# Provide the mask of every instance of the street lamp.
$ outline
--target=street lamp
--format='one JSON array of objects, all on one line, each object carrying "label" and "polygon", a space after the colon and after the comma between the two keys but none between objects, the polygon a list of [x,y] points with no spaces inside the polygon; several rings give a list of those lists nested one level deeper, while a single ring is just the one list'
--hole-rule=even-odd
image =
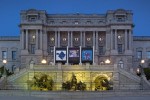
[{"label": "street lamp", "polygon": [[6,73],[6,68],[5,67],[7,66],[5,66],[7,62],[7,60],[5,59],[3,60],[4,68],[3,76],[7,76]]},{"label": "street lamp", "polygon": [[145,62],[145,60],[141,60],[141,64],[144,64]]},{"label": "street lamp", "polygon": [[144,75],[143,69],[143,65],[145,62],[145,60],[141,60],[141,63],[137,69],[137,75],[141,77],[141,89],[143,89],[143,73]]}]

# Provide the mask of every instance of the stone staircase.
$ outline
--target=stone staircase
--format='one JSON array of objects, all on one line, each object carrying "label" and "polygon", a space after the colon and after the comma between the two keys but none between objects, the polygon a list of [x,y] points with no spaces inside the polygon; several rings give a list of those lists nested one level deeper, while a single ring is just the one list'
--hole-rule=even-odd
[{"label": "stone staircase", "polygon": [[8,83],[10,81],[11,82],[22,76],[24,74],[28,72],[28,70],[29,69],[26,68],[22,69],[16,73],[8,77],[7,78]]},{"label": "stone staircase", "polygon": [[8,77],[7,76],[7,81],[6,88],[9,89],[15,90],[22,89],[28,89],[28,83],[27,85],[28,75],[28,71],[30,71],[26,68],[25,68],[23,69],[22,69],[18,72]]},{"label": "stone staircase", "polygon": [[121,83],[120,81],[119,84],[119,89],[139,89],[137,90],[144,89],[150,89],[150,82],[145,78],[147,77],[143,76],[140,77],[130,72],[128,72],[120,68],[118,70],[120,78]]},{"label": "stone staircase", "polygon": [[[130,72],[125,71],[124,69],[118,68],[117,69],[117,65],[115,70],[114,68],[114,73],[119,73],[114,77],[118,77],[119,80],[116,81],[117,85],[118,83],[118,88],[114,90],[120,89],[121,90],[135,90],[146,89],[150,89],[150,82],[146,80],[143,76],[142,80],[143,78],[142,82],[143,81],[142,83],[144,84],[141,84],[141,77],[138,76]],[[4,86],[8,89],[12,89],[13,90],[18,89],[16,90],[21,89],[29,89],[28,84],[28,82],[27,81],[32,79],[34,75],[34,71],[39,71],[37,72],[45,71],[46,70],[41,69],[29,69],[25,68],[21,70],[14,74],[14,75],[7,77],[7,84]],[[54,70],[57,71],[55,67],[55,69],[50,67],[47,67],[51,69],[46,69],[47,72],[48,71]],[[60,71],[63,69],[59,70]],[[36,68],[38,68],[37,66]],[[2,85],[4,85],[3,83]]]}]

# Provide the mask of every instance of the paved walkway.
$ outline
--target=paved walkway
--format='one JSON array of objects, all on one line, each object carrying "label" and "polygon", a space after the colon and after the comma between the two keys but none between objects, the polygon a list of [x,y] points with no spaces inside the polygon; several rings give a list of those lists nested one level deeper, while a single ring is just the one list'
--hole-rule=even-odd
[{"label": "paved walkway", "polygon": [[150,100],[150,96],[145,96],[137,97],[139,96],[134,96],[126,97],[128,96],[124,97],[125,96],[117,97],[108,97],[94,98],[86,98],[76,99],[72,98],[64,99],[61,98],[57,99],[59,98],[55,99],[50,98],[46,97],[48,98],[43,97],[39,97],[25,96],[0,96],[0,100]]},{"label": "paved walkway", "polygon": [[92,92],[80,91],[76,92],[70,91],[71,92],[63,91],[51,91],[47,92],[39,91],[28,91],[12,90],[0,90],[0,100],[150,100],[150,90],[146,91],[141,91],[135,90],[137,91],[116,91],[100,92]]}]

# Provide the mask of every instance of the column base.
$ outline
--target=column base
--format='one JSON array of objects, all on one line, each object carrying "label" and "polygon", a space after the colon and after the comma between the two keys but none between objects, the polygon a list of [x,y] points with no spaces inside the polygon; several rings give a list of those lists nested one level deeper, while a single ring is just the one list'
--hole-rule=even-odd
[{"label": "column base", "polygon": [[111,55],[117,55],[118,53],[118,51],[116,50],[111,50]]},{"label": "column base", "polygon": [[35,50],[35,54],[38,55],[42,55],[42,50]]},{"label": "column base", "polygon": [[28,55],[29,54],[28,50],[21,50],[21,55]]},{"label": "column base", "polygon": [[125,50],[125,54],[128,55],[132,55],[132,50]]}]

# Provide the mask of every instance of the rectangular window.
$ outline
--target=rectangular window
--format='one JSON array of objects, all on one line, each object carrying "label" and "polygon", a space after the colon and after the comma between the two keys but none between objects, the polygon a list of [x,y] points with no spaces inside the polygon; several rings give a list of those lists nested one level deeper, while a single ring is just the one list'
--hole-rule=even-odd
[{"label": "rectangular window", "polygon": [[35,44],[31,44],[31,54],[35,54]]},{"label": "rectangular window", "polygon": [[118,53],[123,53],[122,44],[118,44]]},{"label": "rectangular window", "polygon": [[142,51],[137,51],[137,57],[138,59],[142,59]]},{"label": "rectangular window", "polygon": [[16,60],[16,51],[12,51],[12,60]]},{"label": "rectangular window", "polygon": [[102,55],[104,54],[103,46],[99,46],[99,54]]},{"label": "rectangular window", "polygon": [[147,51],[147,58],[150,59],[150,51]]},{"label": "rectangular window", "polygon": [[7,59],[7,52],[6,51],[2,51],[2,59]]},{"label": "rectangular window", "polygon": [[48,49],[49,54],[53,54],[54,52],[54,47],[53,46],[49,46],[49,51]]}]

